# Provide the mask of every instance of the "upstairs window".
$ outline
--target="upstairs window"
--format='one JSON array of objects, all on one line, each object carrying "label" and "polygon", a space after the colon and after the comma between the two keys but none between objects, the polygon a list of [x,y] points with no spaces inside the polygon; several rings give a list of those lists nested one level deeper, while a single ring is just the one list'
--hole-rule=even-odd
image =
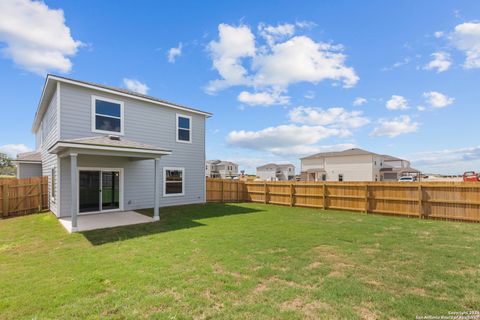
[{"label": "upstairs window", "polygon": [[180,142],[191,143],[192,139],[191,136],[191,132],[192,120],[190,116],[181,115],[177,114],[177,142]]},{"label": "upstairs window", "polygon": [[123,111],[124,107],[123,102],[105,98],[98,97],[92,96],[92,130],[93,132],[123,135],[124,131],[123,118]]},{"label": "upstairs window", "polygon": [[175,196],[175,195],[179,196],[184,195],[184,168],[164,168],[164,196]]}]

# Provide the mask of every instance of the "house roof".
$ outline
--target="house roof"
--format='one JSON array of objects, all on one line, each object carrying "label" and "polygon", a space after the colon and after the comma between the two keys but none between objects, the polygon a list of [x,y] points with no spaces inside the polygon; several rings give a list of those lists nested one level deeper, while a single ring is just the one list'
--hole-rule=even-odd
[{"label": "house roof", "polygon": [[283,168],[290,167],[294,167],[294,165],[292,164],[279,164],[273,163],[270,163],[257,167],[257,169],[261,169],[269,167],[276,167]]},{"label": "house roof", "polygon": [[418,170],[410,167],[386,167],[380,169],[380,172],[389,172],[406,173],[422,173]]},{"label": "house roof", "polygon": [[327,152],[319,153],[309,156],[301,158],[302,159],[311,159],[327,157],[347,156],[362,155],[378,155],[378,154],[365,150],[358,148],[351,148],[353,149],[348,149],[343,151],[331,152]]},{"label": "house roof", "polygon": [[101,149],[110,150],[106,148],[119,151],[126,151],[165,154],[171,154],[171,150],[166,149],[147,144],[125,139],[123,137],[113,136],[97,136],[93,137],[89,137],[76,139],[58,140],[53,146],[49,148],[49,152],[55,153],[60,148],[70,147],[92,149]]},{"label": "house roof", "polygon": [[228,161],[216,160],[208,160],[205,162],[209,164],[222,165],[237,165],[236,163]]},{"label": "house roof", "polygon": [[16,158],[15,161],[18,162],[24,162],[41,163],[41,153],[39,152],[27,152],[25,153],[19,153]]},{"label": "house roof", "polygon": [[40,123],[44,113],[52,96],[55,91],[56,83],[66,83],[86,87],[97,90],[103,91],[108,93],[120,95],[135,99],[146,101],[152,103],[158,104],[163,106],[190,112],[202,115],[208,117],[212,116],[212,114],[201,110],[174,103],[151,96],[142,94],[122,88],[80,80],[49,74],[46,78],[42,93],[32,127],[32,132],[36,131]]},{"label": "house roof", "polygon": [[397,157],[396,157],[388,155],[383,155],[384,159],[384,161],[403,161],[405,160]]}]

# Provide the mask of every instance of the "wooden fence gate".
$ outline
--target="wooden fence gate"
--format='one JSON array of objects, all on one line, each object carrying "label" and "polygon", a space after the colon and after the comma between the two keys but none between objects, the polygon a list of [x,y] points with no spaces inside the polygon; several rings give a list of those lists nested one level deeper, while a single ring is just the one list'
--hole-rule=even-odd
[{"label": "wooden fence gate", "polygon": [[8,178],[0,178],[0,217],[4,218],[9,217],[22,215],[48,210],[49,206],[48,197],[48,177],[35,177],[24,179]]}]

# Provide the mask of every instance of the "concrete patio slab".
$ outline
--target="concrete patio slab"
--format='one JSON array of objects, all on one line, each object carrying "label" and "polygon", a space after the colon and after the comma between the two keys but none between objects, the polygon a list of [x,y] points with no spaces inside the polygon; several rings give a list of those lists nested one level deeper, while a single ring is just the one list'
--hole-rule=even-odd
[{"label": "concrete patio slab", "polygon": [[153,222],[154,219],[138,213],[134,211],[124,211],[122,212],[114,212],[94,214],[80,215],[79,214],[77,222],[78,226],[76,230],[72,230],[71,221],[70,217],[59,218],[59,221],[69,233],[100,229],[145,223]]}]

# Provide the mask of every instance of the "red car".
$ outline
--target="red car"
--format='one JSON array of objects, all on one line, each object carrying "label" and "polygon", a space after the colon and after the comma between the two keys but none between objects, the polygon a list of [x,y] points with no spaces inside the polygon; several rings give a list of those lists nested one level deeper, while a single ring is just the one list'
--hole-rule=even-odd
[{"label": "red car", "polygon": [[468,171],[463,174],[463,181],[466,182],[476,182],[480,181],[480,177],[479,173],[477,173],[473,171]]}]

